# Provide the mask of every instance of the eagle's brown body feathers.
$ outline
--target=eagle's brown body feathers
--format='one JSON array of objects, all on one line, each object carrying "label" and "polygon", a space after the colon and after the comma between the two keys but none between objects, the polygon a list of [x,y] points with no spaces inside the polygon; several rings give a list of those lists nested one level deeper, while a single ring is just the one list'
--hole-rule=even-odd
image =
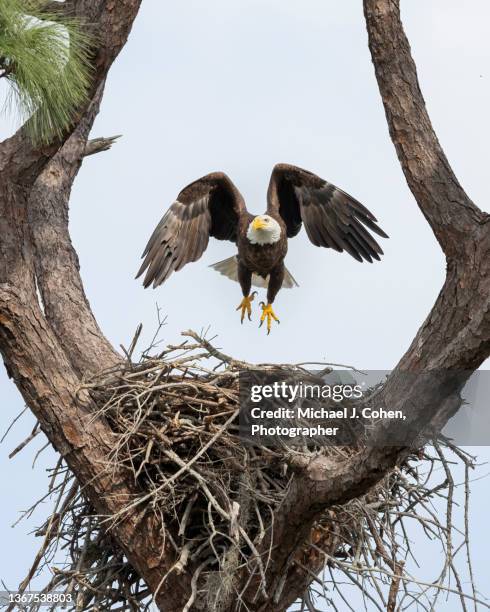
[{"label": "eagle's brown body feathers", "polygon": [[267,297],[268,303],[273,303],[275,297],[282,286],[285,272],[284,259],[287,252],[287,240],[285,224],[279,216],[273,215],[281,228],[281,234],[278,241],[270,244],[251,244],[247,237],[247,229],[254,219],[253,215],[249,214],[241,220],[237,239],[238,261],[238,278],[244,297],[250,294],[253,272],[265,279],[268,278],[268,288]]},{"label": "eagle's brown body feathers", "polygon": [[290,165],[278,164],[273,170],[267,195],[267,214],[256,218],[247,211],[243,197],[227,175],[218,172],[210,174],[194,182],[183,190],[157,226],[143,254],[144,260],[137,276],[146,271],[144,286],[159,286],[174,272],[180,270],[185,264],[198,260],[206,248],[210,237],[235,242],[238,252],[236,260],[237,272],[235,276],[240,283],[244,297],[250,296],[253,274],[268,280],[268,303],[272,304],[287,275],[294,281],[285,268],[284,261],[287,251],[287,239],[297,235],[304,223],[309,240],[315,245],[346,252],[359,261],[379,260],[383,251],[370,232],[387,237],[370,211],[359,202],[330,183],[307,171]]}]

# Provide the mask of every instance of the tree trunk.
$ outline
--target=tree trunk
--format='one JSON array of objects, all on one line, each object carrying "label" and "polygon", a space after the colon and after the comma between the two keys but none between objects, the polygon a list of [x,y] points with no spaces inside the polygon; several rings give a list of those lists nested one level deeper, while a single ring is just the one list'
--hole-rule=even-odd
[{"label": "tree trunk", "polygon": [[[94,407],[88,394],[79,391],[82,376],[115,364],[121,358],[101,333],[84,293],[77,258],[68,233],[68,204],[71,187],[85,155],[91,152],[86,141],[97,113],[107,72],[126,41],[141,0],[118,0],[117,5],[111,0],[69,0],[61,6],[87,23],[96,24],[95,73],[90,105],[79,110],[79,119],[63,141],[40,147],[33,147],[22,130],[0,145],[0,349],[8,371],[51,443],[66,461],[100,514],[115,515],[135,493],[133,482],[122,472],[109,479],[102,470],[112,447],[112,433],[103,419],[92,421]],[[363,0],[371,53],[391,136],[410,189],[447,258],[447,277],[434,307],[381,392],[392,408],[408,408],[416,423],[449,415],[457,409],[453,394],[490,354],[490,244],[489,217],[474,205],[456,179],[433,130],[418,83],[416,69],[400,19],[399,0]],[[290,562],[309,537],[314,523],[330,506],[342,504],[365,493],[408,454],[408,447],[372,447],[339,464],[319,458],[299,467],[283,505],[275,517],[274,530],[262,545],[263,552],[273,545],[267,572],[267,598],[248,602],[249,610],[282,612],[304,591],[312,576]],[[154,593],[175,558],[161,543],[158,520],[130,513],[114,527],[115,538],[140,576]],[[156,596],[159,608],[167,612],[182,610],[190,594],[190,579],[185,573],[177,579],[171,576]],[[426,381],[411,387],[404,372],[438,371],[438,410]],[[306,561],[310,572],[318,572],[322,562],[314,558]]]}]

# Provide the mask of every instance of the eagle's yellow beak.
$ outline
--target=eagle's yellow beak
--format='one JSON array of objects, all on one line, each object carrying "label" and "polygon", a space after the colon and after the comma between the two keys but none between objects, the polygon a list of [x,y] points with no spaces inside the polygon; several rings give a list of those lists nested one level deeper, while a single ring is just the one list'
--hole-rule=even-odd
[{"label": "eagle's yellow beak", "polygon": [[253,221],[252,223],[252,227],[254,230],[258,230],[265,229],[267,226],[266,222],[262,219],[260,217],[256,217]]}]

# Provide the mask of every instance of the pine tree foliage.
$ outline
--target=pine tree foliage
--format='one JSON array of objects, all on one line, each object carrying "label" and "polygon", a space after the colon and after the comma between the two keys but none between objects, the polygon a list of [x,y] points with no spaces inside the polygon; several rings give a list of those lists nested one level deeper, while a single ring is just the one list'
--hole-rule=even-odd
[{"label": "pine tree foliage", "polygon": [[36,3],[19,0],[0,0],[0,77],[8,81],[10,88],[5,104],[5,109],[17,112],[26,124],[26,128],[34,143],[46,143],[61,135],[73,121],[77,108],[86,101],[90,78],[90,41],[78,22],[59,13],[47,14],[36,7]]}]

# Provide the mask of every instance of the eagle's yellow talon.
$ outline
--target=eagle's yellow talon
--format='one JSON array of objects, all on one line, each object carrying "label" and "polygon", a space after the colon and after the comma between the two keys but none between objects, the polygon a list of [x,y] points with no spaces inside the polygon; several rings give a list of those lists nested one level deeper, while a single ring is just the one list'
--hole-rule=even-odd
[{"label": "eagle's yellow talon", "polygon": [[241,303],[236,309],[236,311],[241,310],[241,323],[243,324],[244,319],[246,314],[251,322],[252,306],[252,302],[257,292],[254,292],[249,296],[244,297]]},{"label": "eagle's yellow talon", "polygon": [[259,328],[266,320],[267,334],[269,335],[271,330],[272,320],[277,321],[275,322],[280,323],[278,318],[274,312],[271,304],[265,304],[261,302],[262,313]]}]

